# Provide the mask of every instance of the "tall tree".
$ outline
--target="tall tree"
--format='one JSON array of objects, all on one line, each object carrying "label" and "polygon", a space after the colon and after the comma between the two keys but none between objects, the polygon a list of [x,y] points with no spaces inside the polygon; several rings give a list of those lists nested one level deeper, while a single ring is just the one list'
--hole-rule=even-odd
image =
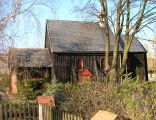
[{"label": "tall tree", "polygon": [[[156,5],[154,1],[155,0],[98,0],[98,2],[95,2],[95,0],[90,0],[87,2],[87,7],[81,7],[84,9],[78,9],[85,12],[89,7],[90,11],[91,11],[92,8],[92,12],[88,12],[90,14],[95,15],[99,18],[101,23],[101,20],[104,26],[104,33],[106,37],[105,43],[106,57],[105,62],[105,66],[111,66],[110,67],[111,80],[117,80],[118,76],[118,75],[122,75],[124,72],[128,57],[128,52],[131,45],[133,41],[136,36],[141,30],[146,29],[151,30],[151,26],[156,23]],[[109,36],[109,26],[114,29],[115,40],[114,44],[113,59],[111,64],[109,65],[109,51],[108,53],[110,43]],[[117,64],[118,60],[118,56],[119,44],[121,37],[122,34],[124,34],[124,48],[122,60],[122,64],[120,69],[118,69]],[[100,5],[102,9],[98,9],[101,8],[96,6]],[[99,11],[101,12],[99,14],[98,10]]]},{"label": "tall tree", "polygon": [[101,21],[104,26],[103,29],[106,37],[105,40],[106,43],[105,48],[105,52],[106,50],[105,55],[105,63],[103,67],[103,69],[108,70],[110,69],[109,60],[109,55],[110,47],[110,43],[109,28],[108,13],[108,9],[107,0],[100,0],[101,8],[101,12],[100,17]]}]

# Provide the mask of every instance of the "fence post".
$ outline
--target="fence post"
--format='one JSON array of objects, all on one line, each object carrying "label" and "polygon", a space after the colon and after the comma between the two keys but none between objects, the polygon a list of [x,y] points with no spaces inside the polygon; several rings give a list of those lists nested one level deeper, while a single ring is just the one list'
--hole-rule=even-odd
[{"label": "fence post", "polygon": [[43,108],[41,104],[39,104],[39,120],[43,120]]},{"label": "fence post", "polygon": [[2,117],[3,114],[2,113],[2,105],[0,103],[0,120],[2,120],[3,115]]}]

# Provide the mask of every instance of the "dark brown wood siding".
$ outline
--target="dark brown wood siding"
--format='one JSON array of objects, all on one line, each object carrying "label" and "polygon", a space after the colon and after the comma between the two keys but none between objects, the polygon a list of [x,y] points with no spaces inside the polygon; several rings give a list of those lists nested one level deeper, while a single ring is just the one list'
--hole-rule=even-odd
[{"label": "dark brown wood siding", "polygon": [[147,72],[148,72],[147,68],[147,64],[146,53],[130,53],[129,56],[127,63],[128,61],[127,66],[128,64],[128,72],[132,72],[132,77],[140,76],[139,77],[139,79],[142,80],[148,80]]},{"label": "dark brown wood siding", "polygon": [[35,67],[20,67],[18,68],[17,69],[17,74],[18,80],[28,80],[39,79],[43,78],[47,79],[51,79],[51,68],[49,67],[50,68],[43,67],[39,68]]},{"label": "dark brown wood siding", "polygon": [[[76,60],[79,58],[83,58],[85,66],[94,76],[95,71],[94,66],[94,55],[96,59],[96,66],[99,72],[101,69],[101,60],[104,56],[104,53],[95,53],[91,54],[91,53],[86,54],[80,53],[55,53],[51,56],[53,56],[53,73],[54,73],[56,77],[59,82],[66,82],[70,81],[73,82],[72,78],[71,80],[72,70],[76,70]],[[128,61],[130,62],[128,66],[128,72],[132,72],[132,77],[136,77],[137,74],[139,74],[140,79],[144,80],[148,80],[147,71],[147,64],[145,59],[146,57],[146,53],[130,53],[129,56]],[[118,68],[120,65],[120,57],[118,57]],[[112,57],[112,53],[110,56],[110,62],[111,64]],[[138,73],[136,73],[136,71],[138,68]]]},{"label": "dark brown wood siding", "polygon": [[[59,82],[64,82],[71,81],[73,82],[71,78],[72,72],[72,70],[76,69],[76,61],[78,58],[82,58],[84,61],[84,65],[92,74],[95,73],[94,68],[94,55],[96,59],[96,65],[98,70],[100,70],[101,66],[101,62],[100,62],[101,60],[104,56],[104,54],[53,54],[53,71],[56,77]],[[111,55],[110,58],[112,58]]]}]

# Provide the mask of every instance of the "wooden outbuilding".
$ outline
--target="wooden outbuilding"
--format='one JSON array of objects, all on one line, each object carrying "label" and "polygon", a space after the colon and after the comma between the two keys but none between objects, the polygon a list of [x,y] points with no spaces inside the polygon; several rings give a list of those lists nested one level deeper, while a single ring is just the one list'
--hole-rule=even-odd
[{"label": "wooden outbuilding", "polygon": [[51,79],[51,62],[50,55],[48,51],[48,49],[32,48],[11,48],[9,52],[9,63],[10,73],[12,74],[14,72],[16,73],[18,81],[19,80],[36,79],[40,78],[44,78]]},{"label": "wooden outbuilding", "polygon": [[[72,79],[73,71],[77,71],[80,67],[80,60],[83,60],[83,67],[87,68],[89,71],[93,76],[99,73],[103,72],[102,64],[103,64],[105,57],[105,36],[103,30],[104,28],[99,25],[99,23],[93,22],[68,21],[54,20],[47,20],[46,28],[45,43],[45,48],[48,48],[51,57],[52,63],[52,75],[56,77],[59,81],[63,82],[72,81]],[[146,54],[147,52],[140,42],[136,39],[133,42],[131,47],[129,51],[129,58],[127,62],[127,68],[128,72],[132,72],[132,77],[135,77],[137,74],[143,80],[148,80],[147,69],[147,59]],[[124,46],[124,41],[121,37],[120,44],[118,54],[118,67],[120,67],[121,60],[123,52]],[[110,30],[110,63],[111,63],[114,45],[114,35],[110,28]]]},{"label": "wooden outbuilding", "polygon": [[[76,82],[73,80],[79,80],[78,74],[82,73],[83,69],[87,69],[88,76],[86,78],[92,77],[105,72],[103,70],[103,65],[105,58],[105,36],[103,30],[104,28],[99,25],[99,23],[95,22],[70,21],[59,20],[47,20],[46,26],[45,37],[45,49],[11,49],[10,52],[11,57],[10,58],[10,68],[14,69],[15,65],[20,71],[27,67],[29,72],[29,69],[36,68],[39,70],[48,71],[50,78],[56,78],[60,82],[69,82],[67,81]],[[127,71],[132,73],[132,77],[139,76],[143,80],[148,80],[147,69],[147,59],[146,54],[147,52],[140,42],[136,38],[133,42],[128,54],[129,56],[127,63]],[[118,67],[120,67],[124,46],[124,41],[121,37],[120,44],[118,54]],[[114,45],[115,38],[113,33],[110,28],[110,63],[111,63]],[[24,60],[24,64],[22,63]]]}]

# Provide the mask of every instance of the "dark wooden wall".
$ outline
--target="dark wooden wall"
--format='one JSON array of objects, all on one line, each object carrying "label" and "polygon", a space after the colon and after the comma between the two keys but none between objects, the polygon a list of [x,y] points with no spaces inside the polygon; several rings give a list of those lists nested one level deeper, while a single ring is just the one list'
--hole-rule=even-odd
[{"label": "dark wooden wall", "polygon": [[[61,82],[63,82],[72,81],[71,77],[72,73],[73,72],[71,71],[76,69],[76,62],[78,58],[82,58],[84,61],[85,66],[93,75],[96,72],[94,66],[95,63],[96,65],[96,67],[99,71],[101,67],[100,59],[101,60],[104,56],[104,54],[53,54],[53,71],[57,79]],[[113,57],[109,56],[111,57],[110,59]],[[96,63],[95,61],[96,58]]]},{"label": "dark wooden wall", "polygon": [[[72,70],[75,70],[76,68],[76,60],[79,58],[83,58],[86,68],[88,68],[90,72],[94,75],[95,73],[95,67],[94,69],[95,61],[94,61],[96,58],[96,66],[99,72],[101,68],[101,62],[100,62],[103,57],[104,57],[104,53],[102,54],[103,53],[85,54],[80,53],[75,54],[71,53],[72,54],[55,53],[51,56],[53,56],[53,73],[59,82],[63,82],[74,81],[71,79],[72,74]],[[148,80],[147,72],[147,68],[146,53],[131,53],[129,54],[129,58],[130,64],[128,66],[128,72],[133,72],[132,77],[136,77],[136,69],[140,70],[138,72],[140,79],[144,80]],[[110,62],[111,64],[112,56],[112,55],[110,55]],[[118,58],[118,68],[120,63],[119,60],[119,56]]]},{"label": "dark wooden wall", "polygon": [[130,64],[128,66],[128,71],[131,72],[132,72],[132,77],[137,77],[135,76],[139,75],[139,79],[142,80],[148,80],[148,75],[147,64],[147,60],[146,53],[130,53],[129,55],[128,62],[130,62]]},{"label": "dark wooden wall", "polygon": [[42,68],[30,67],[20,67],[18,68],[17,69],[17,74],[18,80],[27,80],[34,79],[38,79],[42,78],[51,79],[51,68],[41,67]]}]

